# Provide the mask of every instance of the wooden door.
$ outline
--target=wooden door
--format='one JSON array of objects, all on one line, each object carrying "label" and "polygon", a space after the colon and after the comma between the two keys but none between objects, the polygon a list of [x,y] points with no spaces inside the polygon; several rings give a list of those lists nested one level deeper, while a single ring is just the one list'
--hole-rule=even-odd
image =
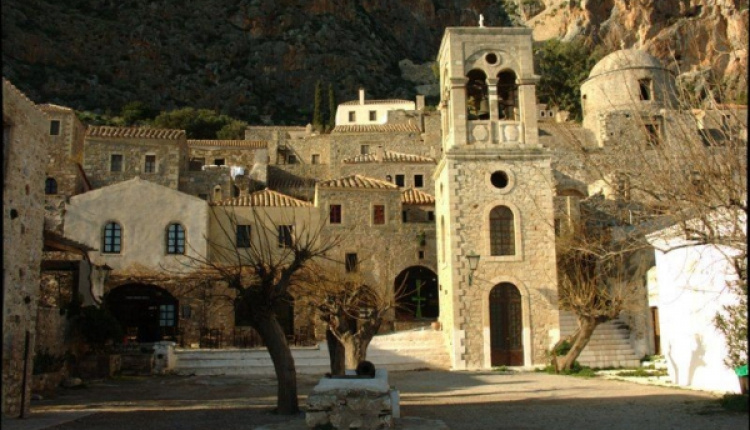
[{"label": "wooden door", "polygon": [[516,366],[523,365],[522,319],[521,296],[517,288],[509,283],[503,283],[494,287],[490,294],[489,303],[490,311],[491,366],[499,366],[503,365]]}]

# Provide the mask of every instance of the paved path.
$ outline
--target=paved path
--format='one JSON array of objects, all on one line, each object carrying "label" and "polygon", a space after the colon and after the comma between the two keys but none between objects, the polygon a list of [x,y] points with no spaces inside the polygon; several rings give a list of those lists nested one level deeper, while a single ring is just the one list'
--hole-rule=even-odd
[{"label": "paved path", "polygon": [[[601,379],[587,379],[528,372],[505,374],[497,372],[463,372],[417,371],[390,373],[390,381],[401,393],[401,415],[444,421],[451,430],[489,430],[620,429],[738,430],[749,429],[748,414],[726,413],[716,403],[717,395],[680,389]],[[56,398],[33,402],[31,418],[24,420],[2,420],[3,430],[234,430],[251,430],[259,426],[290,421],[289,417],[276,416],[269,412],[275,402],[275,382],[272,378],[249,377],[134,377],[89,384],[85,389],[62,390]],[[314,377],[299,377],[300,402],[304,405],[304,398],[317,381]]]}]

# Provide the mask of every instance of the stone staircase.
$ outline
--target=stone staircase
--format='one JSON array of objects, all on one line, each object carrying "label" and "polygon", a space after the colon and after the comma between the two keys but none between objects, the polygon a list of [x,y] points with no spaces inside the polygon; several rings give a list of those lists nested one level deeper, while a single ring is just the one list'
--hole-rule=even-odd
[{"label": "stone staircase", "polygon": [[[617,319],[600,325],[596,328],[589,343],[578,358],[580,364],[594,368],[621,367],[632,368],[640,366],[640,358],[635,353],[630,343],[630,331],[626,324]],[[560,310],[560,328],[561,338],[571,335],[578,327],[576,319],[572,313]]]},{"label": "stone staircase", "polygon": [[[450,369],[449,355],[445,346],[442,332],[427,328],[398,332],[374,337],[368,349],[367,359],[375,364],[376,368],[384,368],[390,371],[399,370],[411,370],[427,368],[436,369]],[[240,349],[188,349],[176,348],[175,353],[175,373],[183,375],[275,375],[271,359],[265,348]],[[330,370],[327,346],[324,342],[312,347],[291,347],[298,374],[322,375]]]}]

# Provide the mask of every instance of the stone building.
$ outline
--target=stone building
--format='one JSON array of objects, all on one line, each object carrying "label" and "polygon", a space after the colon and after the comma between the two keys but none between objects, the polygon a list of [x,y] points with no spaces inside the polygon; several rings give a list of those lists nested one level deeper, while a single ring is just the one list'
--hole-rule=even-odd
[{"label": "stone building", "polygon": [[44,112],[8,81],[3,78],[3,269],[2,287],[3,301],[2,386],[2,414],[6,417],[21,417],[29,412],[30,396],[30,384],[36,335],[36,321],[40,284],[40,270],[42,258],[44,219],[44,188],[50,138],[50,119]]}]

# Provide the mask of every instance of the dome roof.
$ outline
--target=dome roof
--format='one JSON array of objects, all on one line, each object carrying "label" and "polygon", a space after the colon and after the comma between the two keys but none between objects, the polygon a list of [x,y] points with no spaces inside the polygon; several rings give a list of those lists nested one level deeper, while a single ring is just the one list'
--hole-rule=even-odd
[{"label": "dome roof", "polygon": [[619,50],[609,54],[599,61],[592,69],[589,75],[589,79],[605,73],[626,69],[639,68],[654,68],[665,69],[660,61],[646,52],[635,49],[628,49],[626,50]]}]

